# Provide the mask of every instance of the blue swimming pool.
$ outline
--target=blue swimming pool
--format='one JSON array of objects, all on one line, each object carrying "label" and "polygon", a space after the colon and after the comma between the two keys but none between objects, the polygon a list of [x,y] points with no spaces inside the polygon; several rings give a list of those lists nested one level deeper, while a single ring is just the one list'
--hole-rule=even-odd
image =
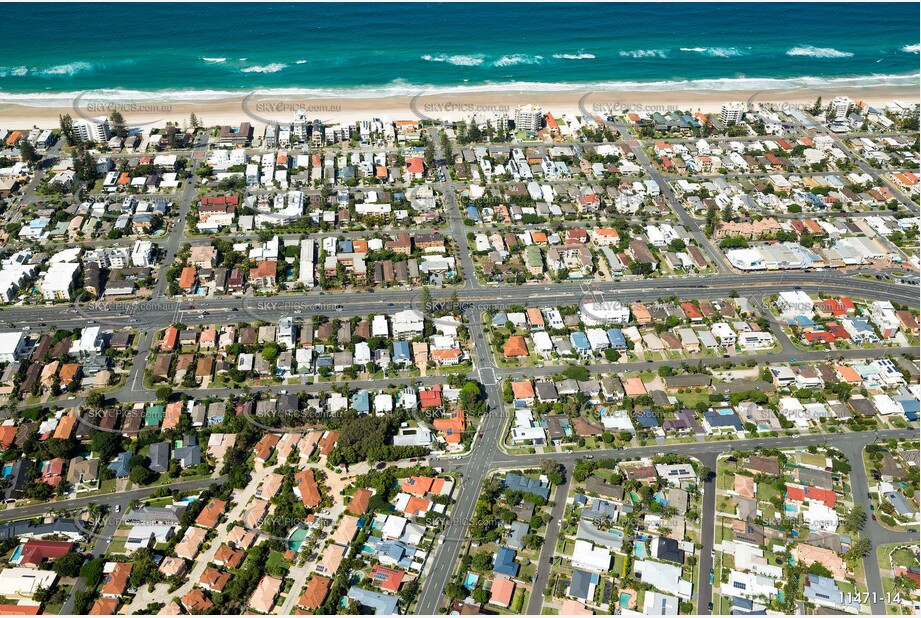
[{"label": "blue swimming pool", "polygon": [[291,534],[288,539],[288,548],[293,551],[299,551],[304,540],[307,536],[308,532],[306,529],[298,527]]},{"label": "blue swimming pool", "polygon": [[465,579],[464,583],[464,587],[469,590],[473,590],[475,588],[479,578],[477,574],[473,573],[468,573]]}]

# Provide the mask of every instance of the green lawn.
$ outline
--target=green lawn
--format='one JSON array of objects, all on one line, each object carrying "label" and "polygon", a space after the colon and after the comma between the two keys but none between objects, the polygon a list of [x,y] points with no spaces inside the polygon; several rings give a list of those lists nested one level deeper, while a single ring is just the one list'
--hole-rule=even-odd
[{"label": "green lawn", "polygon": [[289,562],[284,557],[282,553],[273,550],[270,553],[265,566],[270,569],[273,567],[287,570],[290,566]]}]

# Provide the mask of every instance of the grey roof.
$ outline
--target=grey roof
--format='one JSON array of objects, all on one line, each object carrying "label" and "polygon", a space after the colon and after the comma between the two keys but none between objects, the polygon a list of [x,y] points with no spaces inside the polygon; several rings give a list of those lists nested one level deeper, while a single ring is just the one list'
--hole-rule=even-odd
[{"label": "grey roof", "polygon": [[511,525],[506,544],[510,547],[520,550],[524,548],[524,536],[529,532],[529,524],[515,520]]},{"label": "grey roof", "polygon": [[151,461],[150,469],[157,473],[167,472],[169,468],[170,445],[167,441],[151,444],[149,451],[149,457]]},{"label": "grey roof", "polygon": [[19,520],[0,524],[0,540],[6,540],[14,538],[29,537],[36,538],[49,535],[58,534],[71,537],[83,537],[87,532],[85,524],[78,525],[75,520],[62,519],[49,523],[35,523],[31,520]]},{"label": "grey roof", "polygon": [[549,486],[538,479],[527,477],[513,473],[508,473],[503,481],[503,485],[508,489],[514,491],[519,491],[536,495],[545,499],[549,499],[550,490]]},{"label": "grey roof", "polygon": [[597,584],[599,578],[597,574],[577,569],[573,569],[569,595],[578,599],[588,599],[592,583]]},{"label": "grey roof", "polygon": [[349,599],[357,601],[361,606],[373,609],[375,615],[397,615],[398,598],[372,591],[352,586],[349,590],[347,595]]},{"label": "grey roof", "polygon": [[577,539],[586,540],[590,541],[596,545],[598,545],[619,551],[623,544],[623,537],[612,534],[601,530],[590,521],[586,519],[580,519],[578,523],[577,534]]}]

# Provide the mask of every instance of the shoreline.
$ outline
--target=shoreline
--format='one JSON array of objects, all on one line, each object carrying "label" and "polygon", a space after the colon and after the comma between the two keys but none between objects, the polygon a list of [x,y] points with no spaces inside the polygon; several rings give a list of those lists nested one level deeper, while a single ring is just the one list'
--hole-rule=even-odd
[{"label": "shoreline", "polygon": [[916,86],[840,86],[823,88],[800,88],[781,90],[711,90],[631,91],[611,90],[590,92],[586,90],[524,91],[474,91],[354,98],[271,95],[223,96],[212,99],[174,101],[150,99],[106,99],[99,95],[76,96],[72,105],[40,106],[15,103],[0,103],[0,126],[7,129],[56,128],[61,114],[85,118],[107,116],[115,109],[120,110],[130,127],[162,126],[171,121],[181,126],[188,123],[190,114],[195,113],[205,126],[234,125],[249,121],[258,135],[266,124],[276,122],[286,123],[293,119],[295,110],[304,109],[309,117],[330,123],[376,118],[388,121],[422,119],[466,119],[472,114],[513,113],[517,105],[535,104],[556,115],[607,114],[625,111],[658,111],[687,110],[708,113],[718,112],[723,103],[736,101],[754,105],[765,103],[798,107],[811,106],[819,95],[826,103],[838,95],[850,96],[854,101],[881,107],[896,99],[918,103],[920,95]]}]

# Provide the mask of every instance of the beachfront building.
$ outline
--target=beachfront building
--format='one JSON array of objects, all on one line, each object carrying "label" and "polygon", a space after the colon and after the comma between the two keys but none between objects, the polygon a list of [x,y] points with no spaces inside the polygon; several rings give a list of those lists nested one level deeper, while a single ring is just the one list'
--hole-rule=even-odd
[{"label": "beachfront building", "polygon": [[733,125],[740,123],[744,117],[745,109],[744,105],[738,101],[724,103],[721,108],[720,119],[722,124],[726,126]]},{"label": "beachfront building", "polygon": [[531,104],[517,107],[515,111],[515,128],[519,130],[532,131],[537,131],[541,129],[543,121],[542,107]]},{"label": "beachfront building", "polygon": [[98,120],[78,119],[72,122],[75,137],[81,142],[93,142],[101,144],[105,144],[111,136],[110,126],[107,119]]}]

